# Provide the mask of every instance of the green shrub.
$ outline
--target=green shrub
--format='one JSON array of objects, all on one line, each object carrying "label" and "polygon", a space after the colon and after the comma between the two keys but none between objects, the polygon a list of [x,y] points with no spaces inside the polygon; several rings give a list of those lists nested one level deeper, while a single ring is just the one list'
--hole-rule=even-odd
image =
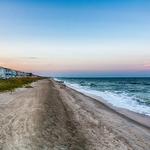
[{"label": "green shrub", "polygon": [[18,88],[30,83],[34,82],[43,78],[39,77],[24,77],[22,78],[15,78],[4,80],[1,79],[0,82],[0,92],[7,91],[12,91],[16,88]]}]

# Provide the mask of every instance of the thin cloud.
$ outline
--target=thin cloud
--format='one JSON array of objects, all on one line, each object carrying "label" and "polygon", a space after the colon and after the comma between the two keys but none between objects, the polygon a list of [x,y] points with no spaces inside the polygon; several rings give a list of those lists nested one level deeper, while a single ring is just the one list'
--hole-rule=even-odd
[{"label": "thin cloud", "polygon": [[38,57],[23,57],[26,59],[38,59]]},{"label": "thin cloud", "polygon": [[150,64],[145,64],[144,67],[150,69]]}]

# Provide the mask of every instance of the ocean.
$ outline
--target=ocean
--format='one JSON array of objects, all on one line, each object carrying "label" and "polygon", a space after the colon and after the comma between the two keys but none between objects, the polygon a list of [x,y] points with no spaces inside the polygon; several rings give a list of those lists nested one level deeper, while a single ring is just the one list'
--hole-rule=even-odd
[{"label": "ocean", "polygon": [[76,90],[85,94],[91,94],[102,98],[108,103],[116,107],[123,108],[127,109],[131,111],[145,115],[150,116],[150,78],[53,78],[56,80],[64,81],[65,84],[70,87]]}]

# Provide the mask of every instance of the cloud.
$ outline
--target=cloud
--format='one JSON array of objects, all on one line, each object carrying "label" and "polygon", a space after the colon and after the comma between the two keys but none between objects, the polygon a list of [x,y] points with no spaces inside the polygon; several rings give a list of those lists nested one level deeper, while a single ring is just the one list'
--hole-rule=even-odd
[{"label": "cloud", "polygon": [[144,66],[145,68],[150,69],[150,64],[145,64]]},{"label": "cloud", "polygon": [[27,59],[40,59],[37,57],[22,57],[20,58]]}]

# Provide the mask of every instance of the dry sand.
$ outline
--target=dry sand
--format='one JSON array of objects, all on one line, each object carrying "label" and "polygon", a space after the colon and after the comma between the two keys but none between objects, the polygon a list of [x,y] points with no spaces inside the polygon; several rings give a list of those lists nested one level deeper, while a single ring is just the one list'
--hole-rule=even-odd
[{"label": "dry sand", "polygon": [[19,89],[12,93],[8,93],[10,92],[0,94],[0,150],[150,150],[150,129],[145,127],[126,117],[117,113],[108,107],[101,103],[91,98],[53,81],[46,80],[42,80],[32,84],[33,88],[25,89]]}]

